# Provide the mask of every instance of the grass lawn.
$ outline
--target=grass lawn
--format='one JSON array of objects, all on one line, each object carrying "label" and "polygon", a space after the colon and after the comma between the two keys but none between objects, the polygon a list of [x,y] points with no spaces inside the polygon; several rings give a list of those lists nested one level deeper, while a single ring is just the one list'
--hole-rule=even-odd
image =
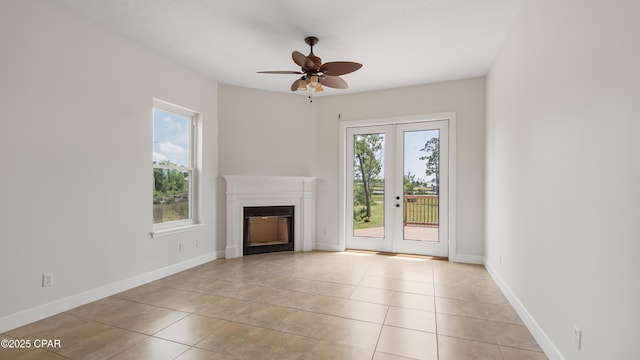
[{"label": "grass lawn", "polygon": [[[372,195],[371,214],[371,222],[358,221],[354,221],[354,229],[361,229],[378,227],[382,227],[384,223],[384,195]],[[364,205],[362,206],[354,206],[354,211],[358,212],[357,211],[365,207]]]},{"label": "grass lawn", "polygon": [[[419,220],[438,223],[438,207],[437,203],[433,205],[411,203],[407,203],[407,216],[410,221],[421,221]],[[362,220],[358,221],[354,221],[354,229],[364,229],[384,226],[384,195],[372,195],[371,218],[371,222],[365,222]],[[354,210],[357,211],[365,207],[364,205],[360,206],[354,206]],[[426,216],[425,214],[430,214]]]}]

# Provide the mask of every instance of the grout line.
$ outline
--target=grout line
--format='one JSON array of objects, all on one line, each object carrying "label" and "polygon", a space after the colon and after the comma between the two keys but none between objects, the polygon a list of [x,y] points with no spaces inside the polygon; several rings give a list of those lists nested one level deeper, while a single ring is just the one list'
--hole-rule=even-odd
[{"label": "grout line", "polygon": [[432,265],[431,273],[432,277],[433,303],[434,313],[434,317],[436,336],[436,358],[440,360],[439,338],[440,335],[438,329],[438,314],[436,302],[436,296],[437,296],[435,288],[435,270]]},{"label": "grout line", "polygon": [[[381,335],[384,329],[387,317],[388,316],[390,307],[391,307],[390,303],[388,304],[387,305],[387,309],[384,317],[382,321],[376,342],[373,352],[372,356],[372,360],[375,356],[376,350],[377,352],[378,345],[380,341]],[[393,298],[393,293],[392,296]]]}]

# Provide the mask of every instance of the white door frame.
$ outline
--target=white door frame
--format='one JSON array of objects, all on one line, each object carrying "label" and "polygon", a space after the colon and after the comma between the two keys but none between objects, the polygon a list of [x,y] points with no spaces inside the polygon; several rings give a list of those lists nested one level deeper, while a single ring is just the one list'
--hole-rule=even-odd
[{"label": "white door frame", "polygon": [[456,112],[447,112],[445,113],[425,114],[419,115],[400,117],[339,121],[339,128],[340,137],[339,198],[339,247],[343,252],[346,248],[347,226],[346,222],[352,219],[346,215],[347,186],[346,153],[347,129],[353,127],[357,127],[381,125],[391,125],[418,122],[426,122],[440,120],[446,120],[449,124],[449,209],[448,213],[449,217],[448,226],[449,244],[448,251],[450,260],[457,253],[456,248],[456,153]]}]

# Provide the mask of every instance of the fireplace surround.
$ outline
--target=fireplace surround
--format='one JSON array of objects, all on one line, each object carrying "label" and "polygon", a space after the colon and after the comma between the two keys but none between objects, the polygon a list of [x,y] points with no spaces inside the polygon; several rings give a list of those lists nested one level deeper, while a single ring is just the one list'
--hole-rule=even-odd
[{"label": "fireplace surround", "polygon": [[226,182],[226,239],[225,258],[232,258],[244,256],[244,209],[254,207],[278,207],[285,206],[293,208],[292,222],[293,251],[308,251],[312,250],[315,217],[313,203],[315,195],[315,182],[313,177],[273,176],[251,176],[223,175]]}]

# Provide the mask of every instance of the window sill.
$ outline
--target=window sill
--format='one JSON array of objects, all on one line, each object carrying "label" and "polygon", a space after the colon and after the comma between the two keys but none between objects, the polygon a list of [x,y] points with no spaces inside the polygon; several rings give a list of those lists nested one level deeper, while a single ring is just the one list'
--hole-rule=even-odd
[{"label": "window sill", "polygon": [[189,225],[164,229],[152,231],[150,234],[152,238],[157,238],[176,234],[200,229],[204,227],[204,224],[192,224],[194,225]]}]

